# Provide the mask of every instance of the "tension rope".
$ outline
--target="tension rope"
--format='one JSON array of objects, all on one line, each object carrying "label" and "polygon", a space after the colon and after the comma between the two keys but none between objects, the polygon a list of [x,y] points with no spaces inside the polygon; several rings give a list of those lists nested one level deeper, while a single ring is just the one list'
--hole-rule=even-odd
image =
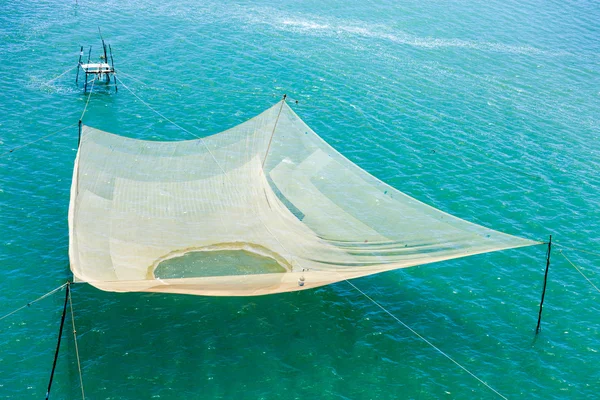
[{"label": "tension rope", "polygon": [[268,157],[269,152],[272,142],[278,123],[281,113],[284,104],[287,96],[288,95],[284,94],[283,97],[274,125],[272,131],[268,144],[262,164],[263,170],[266,161],[267,155]]},{"label": "tension rope", "polygon": [[42,83],[42,86],[47,86],[51,83],[57,80],[66,74],[79,66],[79,64],[68,69],[54,78],[53,78],[46,82]]},{"label": "tension rope", "polygon": [[92,85],[89,92],[87,100],[82,113],[79,119],[81,122],[86,112],[92,95],[95,82],[96,78],[92,80]]},{"label": "tension rope", "polygon": [[345,278],[345,281],[370,301],[411,332],[442,355],[451,361],[460,368],[474,378],[493,392],[497,395],[503,399],[507,400],[507,398],[496,390],[461,364],[439,348],[432,343],[420,334],[389,311],[383,306],[368,295],[356,286],[351,282]]},{"label": "tension rope", "polygon": [[560,243],[555,243],[556,245],[565,249],[581,252],[588,254],[593,255],[600,257],[600,253],[593,252],[591,251],[578,248],[570,247],[564,245]]},{"label": "tension rope", "polygon": [[[273,92],[260,92],[259,88],[255,92],[250,91],[236,90],[226,89],[219,87],[207,87],[206,90],[211,92],[228,93],[234,95],[238,95],[242,94],[255,96],[259,95],[267,97],[280,97],[280,94]],[[119,75],[124,76],[131,80],[136,82],[141,85],[146,86],[152,86],[152,84],[144,81],[130,74],[119,71]],[[162,80],[160,79],[152,78],[152,82],[154,83],[158,82],[171,87],[172,88],[176,88],[184,84],[175,84],[171,81]]]},{"label": "tension rope", "polygon": [[117,80],[138,100],[152,111],[164,119],[180,129],[185,132],[195,137],[196,138],[201,139],[203,138],[193,133],[187,129],[181,126],[170,119],[155,109],[149,104],[142,99],[129,88],[120,78],[116,77]]},{"label": "tension rope", "polygon": [[54,359],[47,390],[45,399],[48,400],[50,393],[55,371],[58,358],[64,325],[67,307],[68,302],[70,293],[70,282],[66,282],[66,291],[65,298],[61,320],[55,353]]},{"label": "tension rope", "polygon": [[[58,130],[49,134],[32,141],[16,147],[4,153],[0,154],[0,157],[3,157],[14,152],[15,151],[27,147],[40,141],[44,140],[53,136],[61,132],[78,124],[79,123],[73,123]],[[92,80],[92,85],[89,93],[82,113],[79,119],[82,120],[87,110],[91,97],[93,90],[95,80],[96,79]],[[61,76],[59,76],[53,79],[56,80]],[[65,72],[69,72],[70,70]]]},{"label": "tension rope", "polygon": [[78,350],[77,333],[76,334],[75,320],[71,292],[69,292],[68,297],[69,298],[70,310],[72,326],[74,340],[76,355],[79,376],[82,399],[85,400],[85,396],[82,376],[82,372],[79,352]]},{"label": "tension rope", "polygon": [[76,123],[72,124],[64,127],[54,132],[37,139],[22,145],[16,147],[4,153],[0,154],[0,157],[2,157],[12,153],[15,151],[31,145],[48,138],[76,125]]},{"label": "tension rope", "polygon": [[564,253],[561,249],[559,252],[571,266],[577,270],[588,282],[596,291],[600,293],[600,289],[579,269]]},{"label": "tension rope", "polygon": [[28,307],[37,302],[57,292],[66,287],[65,299],[63,309],[55,353],[47,390],[45,399],[48,399],[50,394],[58,358],[66,314],[67,304],[69,304],[70,308],[71,320],[75,346],[76,356],[78,368],[82,399],[85,399],[82,374],[81,364],[78,346],[75,322],[72,299],[70,287],[72,283],[70,282],[66,282],[58,287],[20,307],[0,317],[1,320],[23,309]]},{"label": "tension rope", "polygon": [[199,136],[184,128],[170,119],[165,116],[147,103],[133,92],[128,86],[123,83],[121,79],[115,76],[116,79],[136,98],[151,110],[161,117],[180,129],[189,134],[200,140],[214,161],[221,171],[225,174],[225,171],[216,158],[211,150],[208,146],[203,138]]},{"label": "tension rope", "polygon": [[65,283],[43,295],[34,300],[33,300],[22,306],[2,316],[0,319],[1,320],[25,308],[29,307],[33,304],[59,291],[63,288],[69,284]]}]

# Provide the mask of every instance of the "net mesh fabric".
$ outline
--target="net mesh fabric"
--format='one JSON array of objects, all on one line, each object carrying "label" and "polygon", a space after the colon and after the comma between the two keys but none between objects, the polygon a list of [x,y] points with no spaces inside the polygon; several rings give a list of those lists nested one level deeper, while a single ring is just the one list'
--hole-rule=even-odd
[{"label": "net mesh fabric", "polygon": [[76,279],[110,291],[145,291],[229,296],[266,294],[306,289],[375,273],[492,251],[538,244],[532,241],[505,234],[459,219],[418,201],[378,180],[338,153],[317,135],[282,101],[259,115],[229,130],[202,139],[176,142],[142,141],[115,135],[86,126],[82,127],[80,147],[75,161],[69,216],[71,269]]}]

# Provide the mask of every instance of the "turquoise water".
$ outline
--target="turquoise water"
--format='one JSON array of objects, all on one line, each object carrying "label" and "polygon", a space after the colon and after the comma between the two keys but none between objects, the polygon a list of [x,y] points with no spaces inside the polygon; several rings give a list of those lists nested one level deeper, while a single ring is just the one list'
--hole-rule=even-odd
[{"label": "turquoise water", "polygon": [[[77,64],[79,45],[93,45],[96,58],[100,49],[97,25],[112,46],[120,79],[141,98],[170,119],[200,136],[218,132],[261,112],[287,94],[295,111],[331,145],[370,173],[418,199],[463,218],[513,234],[544,241],[550,233],[558,243],[600,254],[600,24],[600,3],[589,1],[545,2],[532,0],[435,2],[354,1],[238,2],[181,0],[176,2],[148,0],[89,2],[3,0],[0,4],[0,231],[0,316],[62,284],[69,276],[67,212],[71,174],[77,145],[76,126],[8,154],[4,153],[77,122],[87,99],[74,85],[75,70],[52,82],[46,82]],[[90,399],[272,399],[381,399],[494,398],[498,396],[414,335],[345,282],[313,290],[253,298],[215,298],[191,296],[101,292],[87,285],[74,285],[73,297],[86,397]],[[354,281],[355,285],[507,398],[596,398],[600,389],[600,295],[555,249],[552,259],[541,334],[534,340],[546,249],[539,246],[400,270]],[[63,298],[60,292],[0,322],[0,398],[43,398],[51,368]],[[99,128],[142,139],[178,140],[193,138],[147,108],[121,85],[117,94],[101,88],[93,93],[83,122]],[[55,399],[81,398],[71,327],[67,325],[52,392]],[[561,248],[596,286],[600,286],[599,256]]]},{"label": "turquoise water", "polygon": [[258,274],[273,273],[285,273],[286,269],[275,260],[269,257],[262,256],[245,250],[214,250],[212,251],[191,251],[179,256],[167,259],[159,263],[153,271],[154,276],[163,279],[215,276],[217,275],[226,276]]}]

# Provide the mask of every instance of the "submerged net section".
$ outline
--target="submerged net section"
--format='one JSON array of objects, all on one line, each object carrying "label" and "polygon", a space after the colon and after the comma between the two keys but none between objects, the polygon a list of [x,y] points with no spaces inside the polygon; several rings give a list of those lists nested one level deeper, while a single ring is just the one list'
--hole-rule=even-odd
[{"label": "submerged net section", "polygon": [[84,126],[74,170],[69,216],[71,269],[76,279],[109,291],[146,291],[214,295],[256,295],[305,289],[375,273],[492,251],[538,244],[532,241],[505,234],[459,219],[420,202],[378,180],[342,156],[317,135],[282,101],[259,115],[229,130],[199,140],[164,142],[135,140]]}]

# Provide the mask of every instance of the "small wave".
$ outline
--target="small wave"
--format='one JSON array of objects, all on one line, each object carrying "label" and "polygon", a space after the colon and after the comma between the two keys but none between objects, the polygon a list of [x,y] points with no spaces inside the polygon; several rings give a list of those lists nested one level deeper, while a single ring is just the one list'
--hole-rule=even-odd
[{"label": "small wave", "polygon": [[280,22],[284,25],[303,28],[309,30],[328,30],[331,28],[330,25],[324,24],[320,24],[313,22],[305,20],[284,19]]},{"label": "small wave", "polygon": [[385,26],[372,25],[368,26],[346,21],[334,21],[326,20],[321,17],[302,17],[285,15],[273,18],[271,11],[268,18],[252,18],[252,22],[266,23],[278,29],[289,30],[305,33],[316,33],[334,36],[350,36],[379,39],[419,48],[434,49],[461,48],[474,50],[529,55],[566,55],[562,52],[551,52],[528,45],[511,45],[502,43],[450,38],[422,37],[403,32],[389,32]]},{"label": "small wave", "polygon": [[61,94],[70,93],[74,93],[78,91],[75,87],[74,83],[71,84],[63,83],[54,82],[54,80],[47,81],[40,77],[34,76],[30,76],[28,81],[26,87],[43,92],[50,93],[50,94],[55,93]]}]

